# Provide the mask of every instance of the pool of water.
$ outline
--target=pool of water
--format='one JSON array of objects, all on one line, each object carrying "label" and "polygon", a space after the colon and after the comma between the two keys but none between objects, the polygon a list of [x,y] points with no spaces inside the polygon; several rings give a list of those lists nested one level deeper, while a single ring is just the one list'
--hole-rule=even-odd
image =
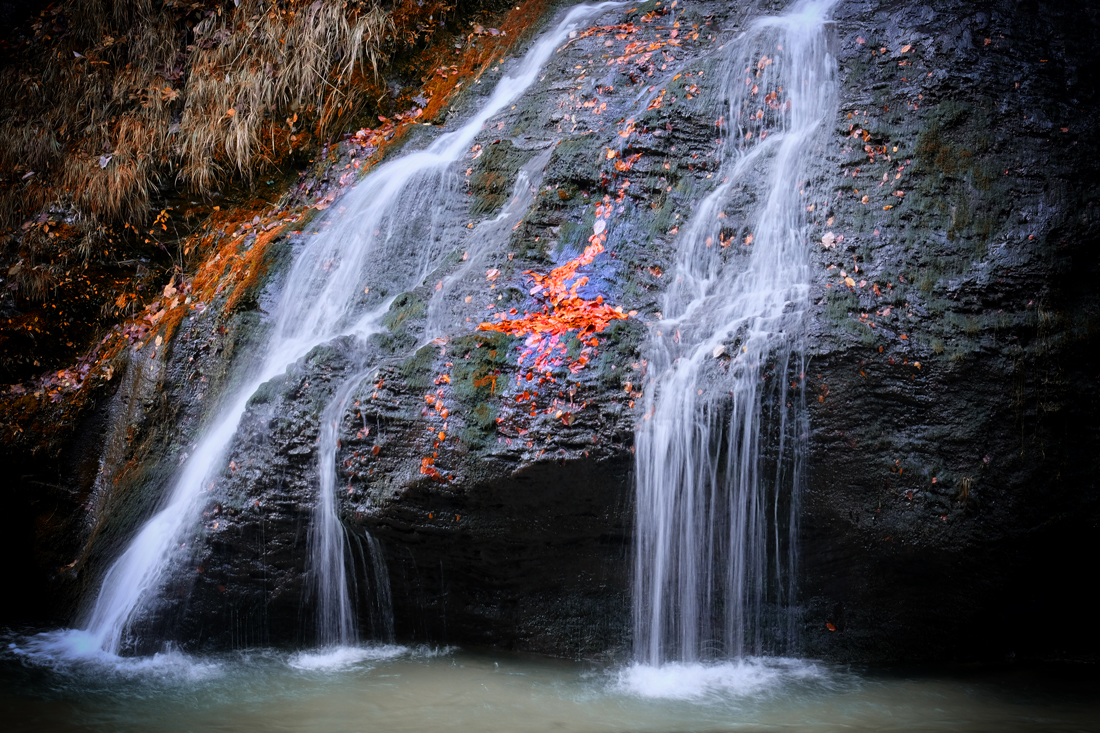
[{"label": "pool of water", "polygon": [[203,656],[169,652],[146,658],[59,655],[51,635],[6,636],[0,656],[0,728],[7,731],[320,731],[381,731],[387,733],[438,731],[774,731],[1100,731],[1100,687],[1093,672],[1087,679],[1067,671],[1006,669],[942,675],[855,671],[802,660],[759,658],[721,665],[614,666],[451,648],[364,646],[303,653],[261,649]]}]

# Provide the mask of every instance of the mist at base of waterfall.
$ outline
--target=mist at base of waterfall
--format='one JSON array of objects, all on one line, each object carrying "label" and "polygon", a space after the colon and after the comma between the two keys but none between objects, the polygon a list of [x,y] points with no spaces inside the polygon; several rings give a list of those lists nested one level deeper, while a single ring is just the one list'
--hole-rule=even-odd
[{"label": "mist at base of waterfall", "polygon": [[6,731],[155,731],[171,733],[194,730],[251,731],[451,731],[722,731],[726,730],[841,731],[1064,731],[1097,730],[1100,722],[1100,679],[1081,679],[1077,670],[1009,668],[949,674],[856,671],[802,660],[756,657],[728,663],[609,666],[497,652],[420,646],[366,645],[307,651],[255,649],[206,655],[169,651],[151,657],[129,658],[101,654],[78,659],[56,655],[40,634],[5,637],[0,644],[0,710]]}]

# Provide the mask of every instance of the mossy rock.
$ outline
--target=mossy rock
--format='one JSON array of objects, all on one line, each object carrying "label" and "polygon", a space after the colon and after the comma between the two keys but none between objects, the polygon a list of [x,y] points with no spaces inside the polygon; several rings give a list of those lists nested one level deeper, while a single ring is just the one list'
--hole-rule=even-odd
[{"label": "mossy rock", "polygon": [[475,216],[492,214],[501,208],[508,200],[515,182],[519,169],[525,161],[525,156],[508,139],[486,146],[478,162],[480,163],[470,180],[470,186],[474,200],[470,211]]},{"label": "mossy rock", "polygon": [[397,371],[406,381],[407,388],[411,391],[422,392],[431,389],[433,384],[434,364],[438,351],[434,346],[426,345],[417,350],[415,354],[407,359],[398,366]]},{"label": "mossy rock", "polygon": [[417,320],[427,312],[427,304],[413,293],[406,292],[397,296],[391,305],[389,310],[383,320],[383,324],[388,330],[397,335],[406,331],[410,322]]},{"label": "mossy rock", "polygon": [[494,427],[503,390],[508,380],[513,365],[508,355],[517,340],[513,337],[502,333],[486,332],[459,337],[451,342],[449,349],[454,366],[451,370],[451,387],[453,396],[467,409],[467,428],[463,436],[465,441],[472,446],[483,444]]}]

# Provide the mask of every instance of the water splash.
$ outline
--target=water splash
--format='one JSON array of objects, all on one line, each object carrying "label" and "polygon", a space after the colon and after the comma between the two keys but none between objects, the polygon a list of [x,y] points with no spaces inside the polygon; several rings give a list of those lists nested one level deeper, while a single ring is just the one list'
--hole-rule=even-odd
[{"label": "water splash", "polygon": [[[107,572],[83,630],[69,632],[69,652],[74,655],[117,654],[131,639],[135,622],[150,612],[169,571],[186,553],[184,540],[197,524],[205,488],[223,464],[251,395],[265,382],[282,373],[318,345],[345,334],[364,339],[376,332],[392,300],[376,294],[413,289],[438,265],[448,243],[443,234],[449,207],[465,198],[456,194],[460,178],[452,165],[464,154],[487,120],[513,102],[536,80],[539,70],[570,31],[582,21],[617,3],[576,6],[534,44],[511,74],[504,76],[476,114],[458,129],[440,136],[428,147],[379,166],[343,198],[341,213],[330,210],[305,236],[274,308],[272,333],[251,363],[245,366],[241,386],[224,400],[194,451],[173,479],[162,508],[149,520]],[[310,565],[324,577],[317,581],[320,640],[325,643],[343,643],[355,637],[348,596],[343,533],[331,494],[318,499]],[[335,451],[321,457],[322,483],[334,469]],[[326,411],[326,426],[337,416],[338,406]]]},{"label": "water splash", "polygon": [[677,241],[676,263],[662,305],[663,318],[653,326],[645,348],[648,378],[643,405],[646,414],[637,433],[637,489],[634,584],[634,640],[636,660],[648,665],[737,658],[747,653],[781,653],[793,634],[791,614],[802,443],[806,428],[801,383],[803,366],[802,339],[809,287],[806,208],[813,199],[804,175],[825,119],[836,108],[835,63],[827,48],[826,21],[832,0],[800,2],[783,15],[756,20],[740,38],[727,44],[723,74],[727,139],[718,187],[699,204]]},{"label": "water splash", "polygon": [[736,661],[716,664],[684,663],[668,663],[659,667],[641,664],[635,664],[619,672],[617,680],[618,689],[638,697],[690,700],[722,699],[726,700],[747,697],[757,697],[783,688],[793,681],[826,679],[828,675],[819,665],[796,659],[747,657]]},{"label": "water splash", "polygon": [[405,647],[393,645],[384,645],[380,646],[358,647],[337,646],[311,652],[301,652],[291,655],[287,661],[288,666],[303,671],[335,672],[350,668],[365,662],[373,662],[392,659],[408,654],[409,650]]}]

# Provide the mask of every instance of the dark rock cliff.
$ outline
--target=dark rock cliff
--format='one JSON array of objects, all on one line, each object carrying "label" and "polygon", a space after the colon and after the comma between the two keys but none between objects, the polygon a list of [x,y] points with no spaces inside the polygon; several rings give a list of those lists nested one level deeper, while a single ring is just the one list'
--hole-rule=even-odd
[{"label": "dark rock cliff", "polygon": [[[1096,351],[1098,252],[1096,8],[1070,4],[840,2],[832,13],[841,100],[806,185],[817,199],[808,216],[813,305],[804,388],[810,419],[808,474],[801,510],[800,616],[802,653],[834,660],[1000,659],[1007,655],[1091,659],[1098,649],[1081,587],[1097,557],[1099,364]],[[545,272],[583,250],[600,200],[615,201],[605,253],[588,268],[598,294],[638,316],[612,325],[591,349],[573,339],[568,357],[589,359],[582,369],[545,382],[517,363],[519,340],[466,327],[426,333],[434,284],[461,265],[462,241],[421,288],[396,298],[383,332],[362,345],[343,339],[320,347],[253,397],[224,467],[217,470],[189,561],[174,572],[146,637],[197,644],[308,643],[312,636],[304,560],[316,487],[319,414],[341,380],[362,375],[339,425],[337,492],[357,576],[363,633],[380,633],[375,552],[386,560],[398,639],[489,645],[567,655],[622,654],[629,647],[633,429],[644,370],[639,347],[672,267],[669,242],[715,180],[717,45],[729,42],[751,12],[721,3],[685,2],[666,15],[653,3],[610,11],[598,24],[636,26],[584,34],[567,44],[517,105],[489,122],[467,172],[469,211],[449,212],[455,232],[498,215],[524,165],[536,160],[533,204],[517,213],[485,264],[453,295],[501,309],[532,307],[523,272]],[[43,605],[14,605],[9,617],[39,620],[72,612],[77,597],[92,592],[108,561],[152,508],[209,414],[207,406],[235,382],[233,358],[263,339],[265,296],[259,291],[227,314],[213,306],[192,315],[160,353],[130,353],[124,376],[104,389],[99,405],[49,469],[14,455],[21,476],[12,549]],[[298,240],[292,236],[273,249],[269,295]],[[675,20],[680,42],[615,63],[633,45],[667,41]],[[480,103],[473,90],[449,112],[452,125]],[[622,158],[608,158],[629,118],[632,132]]]}]

